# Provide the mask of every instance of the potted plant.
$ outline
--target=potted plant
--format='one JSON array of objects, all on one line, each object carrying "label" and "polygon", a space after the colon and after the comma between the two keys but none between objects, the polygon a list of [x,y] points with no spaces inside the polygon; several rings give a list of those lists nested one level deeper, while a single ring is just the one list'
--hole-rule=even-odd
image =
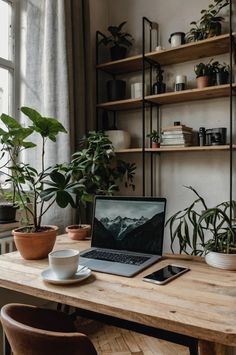
[{"label": "potted plant", "polygon": [[215,83],[215,79],[216,67],[218,64],[218,63],[216,60],[214,63],[212,58],[208,63],[200,63],[195,66],[194,69],[196,75],[197,87],[201,89],[202,88],[213,85]]},{"label": "potted plant", "polygon": [[194,25],[186,35],[186,42],[196,41],[205,39],[214,36],[221,35],[221,23],[225,18],[219,15],[220,11],[225,7],[229,5],[229,0],[214,0],[214,4],[209,4],[208,9],[201,10],[201,16],[200,20],[191,22],[190,25]]},{"label": "potted plant", "polygon": [[156,75],[156,81],[153,85],[152,89],[152,93],[153,95],[158,94],[165,93],[166,89],[166,85],[167,84],[163,83],[163,75],[164,71],[161,67],[160,64],[156,64],[158,65],[155,65]]},{"label": "potted plant", "polygon": [[[200,196],[196,190],[191,187],[187,187],[197,196],[197,199],[193,201],[190,205],[184,209],[177,212],[167,220],[166,225],[169,224],[171,241],[171,249],[174,254],[174,246],[178,241],[179,245],[179,252],[194,255],[200,255],[206,254],[206,262],[216,267],[231,269],[236,269],[236,257],[235,234],[229,215],[231,210],[232,216],[235,216],[236,206],[235,201],[229,202],[223,202],[212,208],[208,208],[204,199]],[[233,266],[231,263],[233,260]]]},{"label": "potted plant", "polygon": [[[1,129],[0,134],[2,145],[1,151],[9,154],[9,158],[6,166],[7,170],[4,172],[7,177],[7,182],[11,183],[13,188],[16,192],[26,214],[26,218],[30,224],[13,230],[14,239],[16,246],[23,258],[28,259],[38,259],[46,257],[53,247],[55,242],[58,227],[54,226],[46,226],[42,225],[42,218],[55,201],[63,200],[64,196],[71,193],[73,186],[68,186],[68,180],[60,183],[60,189],[44,193],[45,187],[53,180],[57,167],[49,167],[45,166],[45,154],[47,154],[46,145],[47,140],[56,141],[56,137],[60,132],[67,133],[62,124],[55,119],[41,116],[36,110],[26,107],[22,107],[21,111],[30,119],[31,123],[28,127],[24,127],[13,118],[4,114],[1,115],[1,120],[7,129]],[[38,171],[32,166],[16,159],[23,150],[35,148],[37,144],[26,140],[33,132],[41,137],[41,147],[37,147],[38,153],[41,157],[41,167]],[[31,198],[30,202],[26,197],[30,191]]]},{"label": "potted plant", "polygon": [[[73,226],[71,228],[67,227],[67,231],[70,229],[75,229],[79,230],[81,225],[81,209],[88,203],[92,204],[94,195],[111,195],[120,190],[119,189],[118,182],[124,181],[125,187],[135,188],[134,181],[134,176],[136,167],[135,164],[125,162],[121,160],[116,160],[114,149],[111,142],[104,132],[100,132],[90,131],[85,138],[81,139],[80,144],[80,150],[73,154],[73,158],[69,168],[68,169],[72,172],[73,180],[78,182],[83,188],[77,191],[77,197],[75,206],[78,212],[78,223],[77,227]],[[85,233],[84,237],[88,236]]]},{"label": "potted plant", "polygon": [[127,21],[123,21],[119,26],[109,26],[107,30],[111,33],[108,37],[104,34],[100,33],[102,37],[102,38],[99,43],[99,44],[103,44],[110,47],[111,55],[111,59],[112,61],[122,59],[126,57],[127,53],[127,48],[131,47],[132,45],[133,38],[130,34],[126,32],[122,32],[123,28]]},{"label": "potted plant", "polygon": [[160,137],[157,131],[158,130],[154,130],[149,134],[146,136],[151,139],[152,142],[151,147],[154,148],[158,148],[160,145],[160,141],[159,143]]},{"label": "potted plant", "polygon": [[[17,205],[14,198],[12,194],[10,196],[7,190],[6,185],[4,182],[0,182],[0,224],[5,224],[15,222],[16,218],[16,215]],[[3,175],[2,172],[1,175]]]}]

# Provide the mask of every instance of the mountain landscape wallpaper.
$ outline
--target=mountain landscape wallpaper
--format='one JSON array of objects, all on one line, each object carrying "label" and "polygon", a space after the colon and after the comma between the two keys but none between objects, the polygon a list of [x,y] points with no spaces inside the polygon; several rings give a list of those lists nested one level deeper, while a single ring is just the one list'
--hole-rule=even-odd
[{"label": "mountain landscape wallpaper", "polygon": [[162,248],[164,228],[165,206],[164,202],[148,201],[144,201],[110,200],[96,200],[96,207],[93,228],[93,241],[92,246],[105,248],[127,250],[145,253],[162,255]]}]

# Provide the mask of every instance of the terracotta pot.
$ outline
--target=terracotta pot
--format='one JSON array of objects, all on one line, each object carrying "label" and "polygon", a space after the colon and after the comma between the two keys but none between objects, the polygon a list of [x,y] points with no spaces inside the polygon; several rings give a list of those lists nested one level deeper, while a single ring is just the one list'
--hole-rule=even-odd
[{"label": "terracotta pot", "polygon": [[79,225],[75,225],[67,226],[65,230],[67,232],[69,237],[73,240],[82,240],[87,238],[90,237],[91,226],[87,224],[83,224]]},{"label": "terracotta pot", "polygon": [[154,142],[152,142],[151,147],[155,149],[160,147],[160,143]]},{"label": "terracotta pot", "polygon": [[20,253],[23,258],[27,260],[34,260],[46,258],[53,248],[55,243],[57,234],[58,228],[57,226],[42,226],[50,229],[40,232],[25,232],[21,230],[24,228],[18,228],[12,231],[14,237],[14,241],[17,249]]},{"label": "terracotta pot", "polygon": [[236,254],[229,254],[214,252],[210,251],[205,257],[205,260],[208,265],[218,268],[222,269],[231,270],[236,270]]},{"label": "terracotta pot", "polygon": [[209,79],[208,76],[201,76],[196,78],[197,84],[197,88],[202,88],[207,87],[209,83]]}]

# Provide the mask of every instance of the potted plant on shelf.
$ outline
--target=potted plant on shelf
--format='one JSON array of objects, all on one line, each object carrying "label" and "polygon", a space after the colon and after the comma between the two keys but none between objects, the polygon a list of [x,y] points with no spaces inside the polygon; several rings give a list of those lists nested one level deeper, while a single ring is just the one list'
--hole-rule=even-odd
[{"label": "potted plant on shelf", "polygon": [[[116,160],[114,149],[111,142],[104,132],[100,132],[90,131],[85,138],[81,139],[80,144],[80,150],[73,154],[73,158],[68,170],[72,172],[72,180],[77,181],[81,189],[76,191],[76,201],[74,207],[77,208],[79,222],[77,225],[69,226],[66,230],[68,233],[72,231],[70,235],[73,239],[85,239],[90,231],[90,226],[82,225],[81,229],[81,209],[88,203],[92,204],[94,195],[111,195],[120,190],[119,189],[118,182],[124,181],[125,187],[131,187],[134,191],[134,178],[136,166],[132,163],[128,163],[121,160]],[[82,232],[83,229],[83,235],[76,236],[75,231]]]},{"label": "potted plant on shelf", "polygon": [[[44,192],[45,188],[53,178],[52,170],[55,174],[56,167],[45,167],[46,142],[48,139],[55,142],[57,136],[60,132],[67,133],[62,124],[55,119],[41,116],[37,111],[27,107],[22,107],[21,111],[30,119],[31,123],[28,127],[24,127],[13,118],[4,114],[1,115],[1,120],[7,129],[1,129],[0,133],[0,137],[2,145],[1,151],[9,154],[9,158],[6,167],[5,175],[7,176],[7,182],[11,183],[13,188],[16,192],[24,210],[29,224],[25,226],[18,228],[13,231],[14,239],[16,246],[23,258],[28,259],[40,259],[46,257],[53,247],[55,242],[58,227],[54,226],[46,226],[42,225],[42,218],[56,200],[60,200],[64,198],[65,193],[68,194],[72,191],[73,186],[68,186],[67,179],[64,184],[61,182],[59,190]],[[27,140],[32,133],[38,134],[41,138],[41,151],[37,154],[41,155],[41,167],[38,171],[32,166],[23,162],[16,158],[23,150],[35,148],[36,144]],[[30,192],[31,201],[27,197]]]},{"label": "potted plant on shelf", "polygon": [[146,136],[151,139],[151,146],[152,148],[156,148],[160,147],[160,137],[157,131],[158,130],[154,130],[149,134]]},{"label": "potted plant on shelf", "polygon": [[191,22],[190,25],[194,25],[186,35],[186,42],[199,41],[210,37],[217,36],[221,34],[221,23],[225,18],[219,15],[220,11],[225,7],[229,5],[229,0],[214,0],[214,4],[209,4],[208,9],[201,10],[201,16],[200,20]]},{"label": "potted plant on shelf", "polygon": [[199,89],[209,86],[214,85],[215,81],[216,65],[217,67],[218,63],[216,60],[214,63],[212,58],[207,64],[201,62],[194,67],[195,75],[196,73],[197,88],[201,88]]},{"label": "potted plant on shelf", "polygon": [[[235,232],[229,217],[231,209],[232,217],[235,217],[236,205],[235,201],[229,202],[223,202],[212,208],[208,208],[204,199],[191,187],[187,187],[198,197],[190,205],[183,210],[177,212],[167,220],[166,225],[169,224],[171,241],[171,249],[174,254],[174,246],[177,241],[179,244],[179,252],[194,255],[200,255],[206,254],[205,259],[207,263],[213,266],[230,270],[236,270],[236,255]],[[210,234],[213,237],[209,238]]]},{"label": "potted plant on shelf", "polygon": [[133,39],[132,35],[126,32],[122,32],[123,28],[127,21],[123,21],[119,26],[109,26],[107,30],[111,34],[110,36],[106,36],[105,34],[100,33],[102,37],[102,38],[99,43],[99,44],[103,44],[110,47],[111,55],[111,59],[112,61],[122,59],[126,57],[127,53],[127,48],[131,47],[132,45]]}]

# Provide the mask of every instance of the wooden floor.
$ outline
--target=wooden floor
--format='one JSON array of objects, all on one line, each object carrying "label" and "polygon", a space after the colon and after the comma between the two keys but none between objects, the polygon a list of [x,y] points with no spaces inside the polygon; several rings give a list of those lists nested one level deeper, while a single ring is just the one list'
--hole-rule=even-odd
[{"label": "wooden floor", "polygon": [[134,332],[101,323],[96,321],[92,321],[78,317],[76,322],[77,330],[87,334],[92,341],[99,355],[189,355],[189,349],[183,346],[178,345],[162,340],[147,336]]}]

